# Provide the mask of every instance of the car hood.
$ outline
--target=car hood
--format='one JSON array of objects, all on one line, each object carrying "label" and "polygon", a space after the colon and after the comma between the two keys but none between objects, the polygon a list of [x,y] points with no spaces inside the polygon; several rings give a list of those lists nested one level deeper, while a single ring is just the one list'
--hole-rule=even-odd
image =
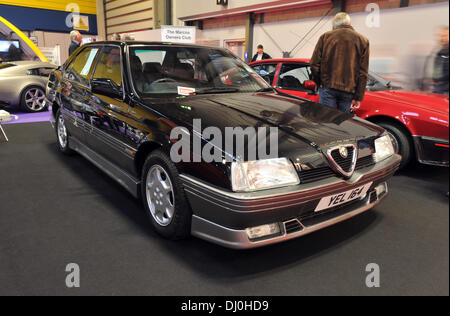
[{"label": "car hood", "polygon": [[217,127],[223,131],[228,127],[253,127],[274,126],[279,128],[283,134],[314,147],[327,147],[337,143],[348,142],[378,136],[385,132],[382,128],[358,118],[351,114],[347,114],[314,102],[300,100],[279,95],[275,93],[235,93],[231,94],[207,95],[190,96],[162,103],[154,104],[148,98],[145,102],[177,125],[192,128],[193,119],[202,119],[202,129],[211,126]]},{"label": "car hood", "polygon": [[368,92],[367,91],[367,95],[378,98],[385,99],[396,102],[410,105],[416,107],[434,111],[440,113],[449,115],[449,97],[444,95],[416,91],[402,90],[386,90],[388,91]]}]

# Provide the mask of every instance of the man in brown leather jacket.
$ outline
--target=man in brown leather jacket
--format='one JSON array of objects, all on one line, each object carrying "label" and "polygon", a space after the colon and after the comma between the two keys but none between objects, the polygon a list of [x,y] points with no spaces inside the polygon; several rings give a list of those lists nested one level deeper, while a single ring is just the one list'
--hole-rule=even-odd
[{"label": "man in brown leather jacket", "polygon": [[322,35],[317,44],[311,62],[311,67],[313,79],[319,87],[320,103],[332,107],[336,107],[341,110],[349,113],[358,109],[365,93],[368,78],[370,49],[369,48],[369,41],[363,36],[355,31],[351,25],[351,21],[350,16],[346,13],[338,13],[333,20],[333,30]]}]

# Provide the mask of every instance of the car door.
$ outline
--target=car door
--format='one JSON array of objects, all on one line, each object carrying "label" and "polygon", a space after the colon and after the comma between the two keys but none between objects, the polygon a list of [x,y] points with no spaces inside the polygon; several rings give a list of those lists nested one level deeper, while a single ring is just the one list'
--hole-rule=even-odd
[{"label": "car door", "polygon": [[319,101],[319,97],[317,93],[313,91],[308,89],[304,87],[305,82],[312,80],[311,70],[308,64],[302,63],[283,63],[281,66],[280,72],[276,82],[274,86],[278,90],[284,93],[308,99],[317,102]]},{"label": "car door", "polygon": [[125,101],[124,77],[122,47],[114,45],[108,45],[103,47],[92,75],[91,84],[91,88],[89,92],[89,116],[90,130],[87,140],[88,146],[95,150],[99,154],[117,166],[125,170],[132,170],[134,153],[136,152],[134,135],[130,129],[129,121],[129,106]]},{"label": "car door", "polygon": [[73,59],[63,72],[61,84],[61,92],[60,97],[62,109],[62,116],[66,122],[66,126],[71,136],[76,138],[81,142],[86,143],[86,134],[89,129],[89,122],[88,109],[86,105],[88,102],[87,95],[87,91],[89,88],[89,78],[92,72],[93,65],[96,57],[100,49],[99,47],[86,47]]}]

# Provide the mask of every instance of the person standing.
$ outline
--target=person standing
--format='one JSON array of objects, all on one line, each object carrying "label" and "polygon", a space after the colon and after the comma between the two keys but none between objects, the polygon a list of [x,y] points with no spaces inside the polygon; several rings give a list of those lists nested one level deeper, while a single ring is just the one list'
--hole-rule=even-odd
[{"label": "person standing", "polygon": [[71,31],[70,34],[71,43],[69,47],[69,57],[73,53],[81,46],[82,40],[82,36],[79,31],[73,30],[75,31]]},{"label": "person standing", "polygon": [[359,107],[364,98],[368,78],[370,49],[369,40],[355,31],[351,24],[351,18],[347,13],[341,12],[336,15],[333,20],[333,30],[326,33],[321,36],[315,48],[311,61],[311,67],[313,79],[320,88],[319,93],[320,103],[334,108],[336,107],[342,111],[349,113],[356,111]]},{"label": "person standing", "polygon": [[436,55],[434,59],[433,84],[433,92],[435,93],[449,95],[449,27],[445,26],[440,28],[438,32],[438,39],[440,48]]},{"label": "person standing", "polygon": [[111,38],[111,40],[116,41],[120,41],[121,39],[119,34],[118,33],[114,33]]},{"label": "person standing", "polygon": [[270,55],[264,52],[264,48],[261,44],[257,46],[257,52],[254,56],[252,60],[252,62],[263,60],[272,59]]}]

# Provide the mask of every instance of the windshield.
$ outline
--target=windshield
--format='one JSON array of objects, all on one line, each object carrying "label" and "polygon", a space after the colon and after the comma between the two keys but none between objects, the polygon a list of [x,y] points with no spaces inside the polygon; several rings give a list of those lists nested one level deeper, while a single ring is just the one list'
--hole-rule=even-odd
[{"label": "windshield", "polygon": [[257,92],[271,89],[269,85],[251,68],[228,51],[214,48],[184,47],[169,47],[139,46],[130,48],[130,59],[131,73],[135,89],[140,95],[149,96],[160,94],[195,94],[241,92]]}]

